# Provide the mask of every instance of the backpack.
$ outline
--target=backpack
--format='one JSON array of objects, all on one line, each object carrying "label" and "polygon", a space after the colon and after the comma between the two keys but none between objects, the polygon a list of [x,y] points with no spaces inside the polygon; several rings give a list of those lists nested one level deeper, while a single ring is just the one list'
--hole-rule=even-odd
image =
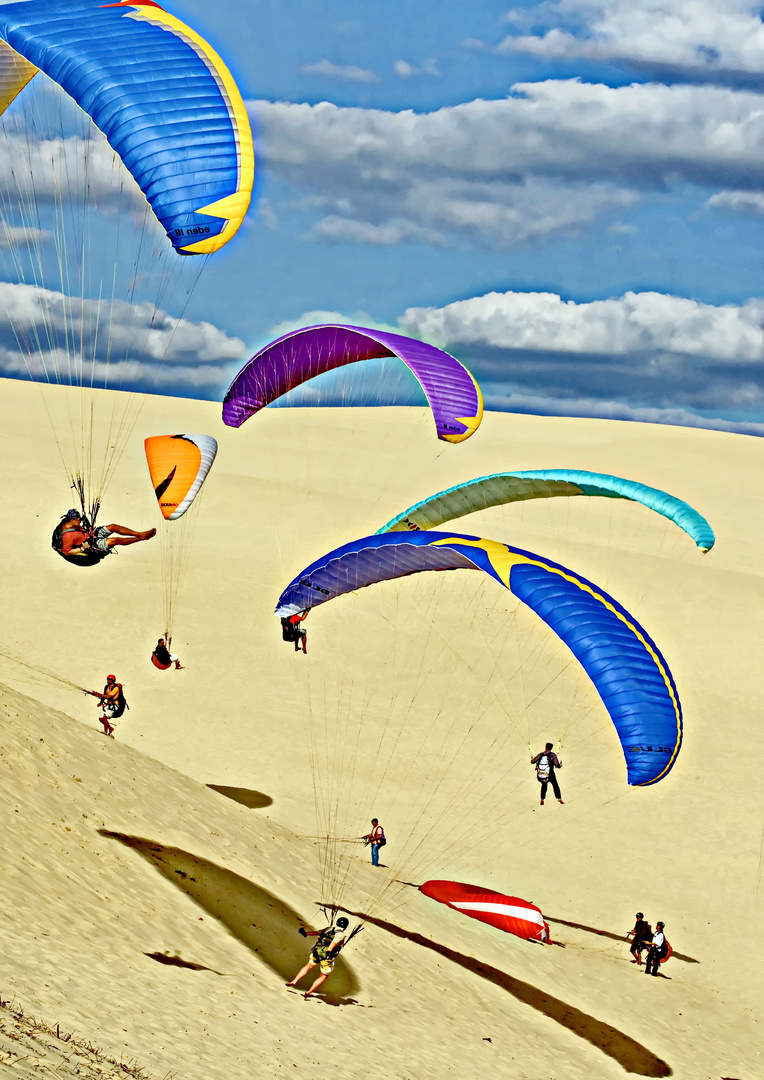
[{"label": "backpack", "polygon": [[336,930],[334,926],[328,927],[319,934],[316,944],[311,951],[311,955],[313,959],[319,962],[328,959],[333,941],[336,934]]},{"label": "backpack", "polygon": [[551,758],[549,754],[545,752],[541,756],[537,764],[536,769],[537,780],[540,782],[548,782],[550,778],[552,765]]},{"label": "backpack", "polygon": [[383,836],[376,841],[378,849],[386,845],[386,838]]}]

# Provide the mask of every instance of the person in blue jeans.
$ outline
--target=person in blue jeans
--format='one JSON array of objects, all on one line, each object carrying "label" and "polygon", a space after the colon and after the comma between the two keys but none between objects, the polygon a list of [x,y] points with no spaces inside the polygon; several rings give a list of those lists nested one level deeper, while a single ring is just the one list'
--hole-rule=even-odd
[{"label": "person in blue jeans", "polygon": [[371,845],[371,861],[373,866],[379,866],[379,849],[386,844],[386,840],[383,827],[379,824],[378,819],[374,818],[371,822],[372,828],[371,832],[361,837],[367,845]]}]

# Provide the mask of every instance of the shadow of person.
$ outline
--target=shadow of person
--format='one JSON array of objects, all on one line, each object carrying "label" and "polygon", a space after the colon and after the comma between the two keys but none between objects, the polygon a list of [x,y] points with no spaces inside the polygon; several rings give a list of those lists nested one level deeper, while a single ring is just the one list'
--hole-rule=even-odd
[{"label": "shadow of person", "polygon": [[270,796],[252,789],[212,784],[206,784],[208,788],[250,809],[258,809],[272,806],[273,800]]},{"label": "shadow of person", "polygon": [[[100,835],[117,841],[141,855],[170,882],[192,899],[211,916],[218,920],[263,963],[284,982],[294,977],[306,961],[311,945],[297,933],[306,920],[275,895],[234,873],[202,857],[145,838],[99,829]],[[353,996],[359,992],[360,984],[344,958],[340,956],[329,979],[316,994],[332,1005],[355,1004]]]}]

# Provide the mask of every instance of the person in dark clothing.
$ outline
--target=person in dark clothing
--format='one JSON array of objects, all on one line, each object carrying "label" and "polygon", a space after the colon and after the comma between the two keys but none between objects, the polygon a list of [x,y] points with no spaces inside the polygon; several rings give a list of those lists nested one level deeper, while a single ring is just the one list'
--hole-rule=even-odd
[{"label": "person in dark clothing", "polygon": [[660,962],[667,954],[668,950],[664,933],[665,924],[660,920],[656,925],[656,930],[652,937],[651,941],[647,943],[648,953],[647,957],[645,974],[650,975],[657,976]]},{"label": "person in dark clothing", "polygon": [[652,937],[652,930],[650,925],[645,919],[643,913],[640,912],[636,914],[635,927],[626,934],[626,940],[633,936],[630,952],[634,958],[631,962],[641,966],[642,962],[642,952],[648,945]]},{"label": "person in dark clothing", "polygon": [[282,639],[287,642],[294,642],[295,651],[302,649],[303,653],[307,652],[306,644],[307,634],[305,630],[301,629],[300,624],[307,616],[308,610],[286,617],[281,617],[282,635]]},{"label": "person in dark clothing", "polygon": [[541,784],[540,799],[540,805],[544,805],[548,786],[551,783],[554,794],[558,802],[564,804],[554,770],[561,768],[562,764],[553,751],[553,743],[547,742],[544,750],[531,759],[531,763],[536,766],[536,776]]},{"label": "person in dark clothing", "polygon": [[174,663],[176,669],[179,670],[183,668],[177,655],[170,653],[169,649],[164,638],[160,638],[152,655],[158,661],[158,665],[162,668],[168,668]]}]

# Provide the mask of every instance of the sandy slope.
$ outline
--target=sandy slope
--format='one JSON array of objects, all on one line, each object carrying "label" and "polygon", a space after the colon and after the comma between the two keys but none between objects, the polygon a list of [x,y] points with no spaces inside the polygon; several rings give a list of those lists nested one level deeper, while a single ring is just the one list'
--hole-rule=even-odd
[{"label": "sandy slope", "polygon": [[[762,578],[762,441],[715,433],[615,423],[488,415],[479,434],[461,448],[437,445],[425,415],[416,410],[272,410],[238,431],[224,429],[213,404],[150,398],[118,469],[104,518],[146,528],[156,517],[142,459],[142,436],[172,430],[208,431],[222,444],[202,510],[179,608],[175,641],[187,670],[157,674],[146,659],[161,628],[156,547],[141,545],[91,571],[72,571],[46,548],[52,520],[68,501],[35,387],[3,382],[1,505],[24,539],[6,546],[1,646],[78,683],[99,688],[108,669],[123,680],[131,707],[113,742],[98,734],[92,701],[0,657],[4,822],[2,995],[156,1074],[198,1078],[267,1075],[296,1067],[319,1077],[502,1076],[538,1079],[638,1075],[753,1078],[762,1075],[754,1005],[763,987],[755,956],[762,944],[761,797],[753,770],[758,751]],[[717,529],[718,545],[704,560],[649,531],[635,540],[614,518],[481,514],[460,528],[542,550],[604,585],[636,613],[669,657],[686,709],[686,739],[678,765],[661,786],[626,793],[617,747],[601,717],[569,738],[563,782],[567,805],[540,808],[521,735],[511,735],[496,761],[480,757],[480,738],[452,745],[456,773],[475,775],[475,788],[498,792],[489,804],[453,795],[448,776],[421,826],[427,838],[415,868],[420,876],[451,876],[526,896],[542,906],[563,949],[521,943],[427,901],[412,891],[403,907],[375,899],[374,917],[326,988],[341,1008],[303,1000],[282,987],[306,951],[296,929],[302,919],[320,924],[313,788],[305,740],[323,702],[344,678],[371,691],[360,711],[365,724],[388,723],[387,681],[413,699],[420,659],[432,647],[400,605],[433,601],[464,666],[446,651],[416,701],[416,720],[442,706],[438,673],[454,667],[453,714],[464,715],[492,650],[457,629],[466,595],[452,580],[401,594],[399,585],[311,615],[309,657],[296,657],[281,641],[271,611],[282,586],[314,557],[343,540],[366,534],[427,492],[498,469],[565,466],[617,473],[668,489],[696,504]],[[356,830],[376,812],[392,837],[386,855],[396,870],[420,789],[400,766],[405,756],[432,773],[438,754],[403,743],[383,781],[375,774],[375,744],[364,739],[352,768],[375,783]],[[677,953],[660,980],[642,978],[619,939],[637,908],[664,920]],[[377,885],[360,847],[352,850],[345,906],[365,911]],[[472,845],[439,850],[437,814],[462,821]],[[208,788],[208,783],[261,792],[250,809]],[[469,611],[494,619],[498,598],[483,591],[468,598]],[[555,723],[551,702],[541,709],[530,733],[536,743]]]}]

